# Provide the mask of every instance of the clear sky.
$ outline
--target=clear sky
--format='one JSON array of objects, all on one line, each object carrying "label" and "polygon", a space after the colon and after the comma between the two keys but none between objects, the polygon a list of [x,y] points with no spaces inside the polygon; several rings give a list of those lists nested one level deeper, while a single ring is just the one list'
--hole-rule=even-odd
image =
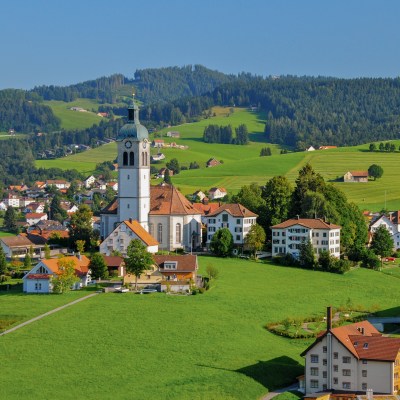
[{"label": "clear sky", "polygon": [[342,77],[395,77],[400,75],[400,0],[178,0],[0,0],[0,89],[9,87],[29,89],[36,85],[66,85],[117,73],[132,77],[136,69],[155,67],[198,64],[227,73],[249,72],[261,75],[318,75]]}]

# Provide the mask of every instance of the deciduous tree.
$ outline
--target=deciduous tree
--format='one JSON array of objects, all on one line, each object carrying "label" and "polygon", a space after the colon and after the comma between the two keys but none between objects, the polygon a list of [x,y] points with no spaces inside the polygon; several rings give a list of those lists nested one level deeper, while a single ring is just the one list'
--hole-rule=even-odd
[{"label": "deciduous tree", "polygon": [[382,167],[376,164],[372,164],[368,169],[368,175],[374,178],[374,180],[381,178],[384,172]]},{"label": "deciduous tree", "polygon": [[245,243],[247,247],[248,248],[253,252],[254,256],[255,259],[256,257],[257,251],[260,251],[263,247],[265,243],[266,237],[265,231],[264,230],[261,225],[255,224],[253,224],[245,238]]},{"label": "deciduous tree", "polygon": [[148,252],[145,244],[141,240],[137,239],[133,239],[128,246],[127,251],[127,256],[125,260],[126,273],[135,275],[135,288],[137,291],[137,281],[139,276],[146,270],[150,269],[154,262],[152,254]]},{"label": "deciduous tree", "polygon": [[377,255],[381,257],[381,267],[383,264],[383,258],[391,255],[393,251],[393,247],[394,243],[390,233],[384,225],[380,225],[376,230],[373,235],[370,248]]},{"label": "deciduous tree", "polygon": [[233,248],[233,236],[228,228],[221,228],[214,234],[211,240],[210,247],[211,251],[217,256],[222,257],[226,257],[231,255]]},{"label": "deciduous tree", "polygon": [[2,275],[6,273],[7,271],[7,267],[6,256],[2,247],[0,245],[0,275]]},{"label": "deciduous tree", "polygon": [[79,282],[79,278],[75,275],[75,264],[73,260],[65,258],[58,259],[58,271],[55,276],[53,276],[51,281],[53,288],[53,293],[63,293],[72,289],[73,285],[78,282]]}]

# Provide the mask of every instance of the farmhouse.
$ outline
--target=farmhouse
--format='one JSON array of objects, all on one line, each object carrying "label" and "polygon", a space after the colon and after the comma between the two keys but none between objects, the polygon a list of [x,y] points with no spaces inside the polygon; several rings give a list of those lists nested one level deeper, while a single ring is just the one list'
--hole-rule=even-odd
[{"label": "farmhouse", "polygon": [[348,171],[345,175],[344,173],[343,181],[346,182],[368,182],[368,171]]},{"label": "farmhouse", "polygon": [[208,168],[216,166],[221,164],[221,162],[214,158],[212,158],[207,161],[206,166]]},{"label": "farmhouse", "polygon": [[178,138],[180,138],[180,132],[176,131],[168,131],[167,133],[167,137]]},{"label": "farmhouse", "polygon": [[156,148],[160,148],[164,147],[164,140],[162,139],[154,139],[152,142],[152,147]]},{"label": "farmhouse", "polygon": [[308,240],[310,240],[315,252],[317,255],[322,251],[327,251],[333,256],[340,258],[340,226],[328,223],[320,219],[293,218],[271,227],[272,233],[272,256],[286,254],[290,254],[296,258],[299,256],[300,246]]},{"label": "farmhouse", "polygon": [[[51,279],[60,272],[60,265],[59,263],[61,259],[43,259],[23,277],[23,291],[27,293],[51,293],[53,289]],[[74,285],[74,289],[78,289],[83,286],[87,286],[87,283],[91,281],[89,267],[90,261],[86,256],[82,255],[72,256],[62,258],[63,261],[72,262],[73,264],[76,276],[80,278],[80,281]]]},{"label": "farmhouse", "polygon": [[220,199],[225,197],[228,193],[226,189],[221,187],[220,188],[214,187],[210,189],[208,193],[209,193],[209,198],[212,200]]},{"label": "farmhouse", "polygon": [[375,392],[383,394],[396,394],[400,386],[400,338],[384,337],[369,321],[363,321],[348,325],[332,328],[332,310],[328,306],[327,321],[327,329],[319,334],[315,342],[301,354],[305,359],[305,390],[306,396],[320,391],[341,391],[345,393],[365,392],[368,388]]},{"label": "farmhouse", "polygon": [[213,212],[208,214],[207,219],[207,246],[209,246],[215,232],[222,228],[228,228],[233,236],[234,245],[240,246],[244,246],[244,240],[252,225],[256,223],[258,215],[249,210],[241,204],[236,203],[234,204],[223,204],[218,209]]}]

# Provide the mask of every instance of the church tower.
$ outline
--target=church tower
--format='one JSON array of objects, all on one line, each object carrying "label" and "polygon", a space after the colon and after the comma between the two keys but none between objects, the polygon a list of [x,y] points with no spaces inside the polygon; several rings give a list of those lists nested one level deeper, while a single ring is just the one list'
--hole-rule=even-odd
[{"label": "church tower", "polygon": [[128,122],[121,128],[117,137],[118,153],[118,222],[130,219],[137,220],[148,232],[148,217],[150,209],[150,145],[148,139],[148,130],[139,122],[139,109],[134,100],[128,109]]}]

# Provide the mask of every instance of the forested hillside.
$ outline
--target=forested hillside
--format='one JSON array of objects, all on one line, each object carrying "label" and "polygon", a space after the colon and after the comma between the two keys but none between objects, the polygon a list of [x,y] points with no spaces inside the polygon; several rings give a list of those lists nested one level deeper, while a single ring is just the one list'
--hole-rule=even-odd
[{"label": "forested hillside", "polygon": [[234,104],[240,106],[252,104],[257,105],[263,110],[267,112],[266,135],[266,140],[273,143],[284,144],[304,151],[306,146],[333,145],[343,146],[361,144],[369,141],[394,139],[400,137],[400,79],[349,79],[297,77],[283,77],[278,79],[256,79],[245,81],[239,81],[221,86],[213,91],[213,102],[217,104]]},{"label": "forested hillside", "polygon": [[59,119],[55,117],[50,107],[47,106],[40,103],[37,95],[20,90],[7,89],[7,90],[0,90],[0,131],[6,131],[10,129],[14,129],[19,132],[27,132],[43,130],[48,131],[52,131],[58,129],[60,125]]},{"label": "forested hillside", "polygon": [[[68,101],[78,98],[89,98],[105,104],[98,109],[119,116],[126,116],[126,105],[133,89],[143,104],[140,113],[141,120],[150,128],[158,128],[168,125],[176,125],[210,116],[210,108],[215,105],[228,106],[255,106],[266,113],[265,141],[290,146],[301,151],[308,146],[331,145],[346,146],[374,141],[400,138],[400,79],[379,78],[344,79],[317,77],[269,77],[265,78],[243,73],[235,76],[213,71],[199,65],[190,66],[137,70],[132,80],[118,74],[66,87],[48,86],[38,87],[29,92],[10,90],[0,91],[0,129],[5,130],[13,128],[20,132],[28,133],[40,130],[47,132],[58,130],[60,125],[50,108],[40,103],[44,98]],[[88,145],[92,140],[101,139],[102,133],[99,129],[76,131],[73,141]],[[59,145],[67,144],[67,135],[61,135]]]},{"label": "forested hillside", "polygon": [[212,91],[217,87],[225,83],[231,82],[236,80],[237,76],[224,74],[220,72],[211,70],[201,65],[190,65],[182,67],[173,67],[137,70],[135,73],[135,79],[130,82],[136,86],[141,100],[146,104],[156,103],[164,101],[170,101],[182,98],[198,96]]}]

